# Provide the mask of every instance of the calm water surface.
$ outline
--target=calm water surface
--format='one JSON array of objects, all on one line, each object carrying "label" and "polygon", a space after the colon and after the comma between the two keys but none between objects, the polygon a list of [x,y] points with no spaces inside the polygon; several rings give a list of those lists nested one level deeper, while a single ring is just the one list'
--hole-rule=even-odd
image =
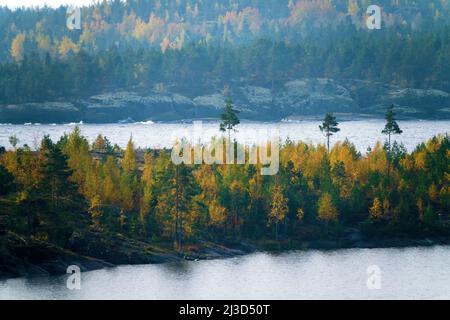
[{"label": "calm water surface", "polygon": [[[79,125],[82,133],[92,142],[100,132],[104,135],[113,143],[117,143],[120,147],[125,147],[128,139],[132,136],[136,146],[143,148],[150,147],[154,148],[171,147],[176,137],[192,135],[193,131],[193,124],[163,123],[134,123],[132,124],[87,124]],[[320,121],[303,121],[288,123],[253,123],[247,122],[239,125],[236,137],[241,143],[251,144],[265,138],[262,134],[255,134],[255,132],[270,132],[270,130],[279,130],[280,137],[283,141],[287,138],[296,141],[301,140],[315,144],[324,143],[324,139],[319,130]],[[56,142],[64,133],[70,133],[76,124],[56,125],[15,125],[1,124],[0,129],[0,146],[11,147],[7,139],[14,133],[19,140],[19,145],[27,144],[34,149],[38,144],[46,133]],[[364,152],[378,140],[384,141],[385,137],[381,133],[384,126],[384,120],[359,120],[355,121],[345,121],[340,123],[341,132],[332,137],[332,142],[348,139],[355,144],[359,151]],[[427,121],[416,120],[412,121],[398,121],[404,133],[395,137],[398,142],[403,142],[410,151],[419,144],[435,135],[448,133],[450,129],[450,120],[436,121]],[[208,142],[212,136],[219,134],[219,123],[203,123],[203,135],[201,141]]]},{"label": "calm water surface", "polygon": [[[72,292],[65,287],[67,276],[0,281],[0,299],[299,299],[450,299],[450,247],[431,247],[425,248],[391,249],[358,249],[323,252],[317,251],[293,252],[276,255],[261,253],[225,260],[190,262],[174,264],[135,266],[127,266],[82,273],[82,290]],[[81,132],[92,142],[99,133],[104,134],[114,143],[124,147],[131,134],[138,147],[171,147],[174,140],[174,133],[184,129],[186,133],[192,132],[193,124],[136,123],[132,124],[98,124],[80,125]],[[238,140],[243,143],[257,142],[253,129],[278,129],[282,139],[300,140],[321,144],[324,140],[318,129],[319,121],[304,121],[295,123],[244,123],[239,126]],[[73,130],[74,125],[4,125],[0,126],[0,145],[9,146],[8,137],[15,133],[21,143],[36,147],[44,134],[49,134],[52,139],[58,140],[60,136]],[[333,141],[350,139],[360,151],[364,151],[376,141],[385,139],[380,133],[384,125],[384,120],[365,120],[361,121],[347,121],[340,124],[341,132],[333,137]],[[399,121],[404,134],[396,139],[411,150],[418,144],[435,135],[448,133],[450,126],[450,121]],[[377,265],[381,268],[382,286],[380,290],[367,290],[367,267]],[[211,136],[218,134],[218,123],[203,123],[206,133],[202,140],[208,141]]]},{"label": "calm water surface", "polygon": [[[71,291],[66,288],[67,276],[0,281],[0,299],[450,299],[450,247],[436,246],[437,247],[393,249],[354,249],[323,252],[319,251],[289,252],[276,255],[261,253],[231,259],[155,265],[125,266],[83,273],[81,291]],[[381,271],[381,290],[371,290],[367,288],[367,267],[377,265]]]}]

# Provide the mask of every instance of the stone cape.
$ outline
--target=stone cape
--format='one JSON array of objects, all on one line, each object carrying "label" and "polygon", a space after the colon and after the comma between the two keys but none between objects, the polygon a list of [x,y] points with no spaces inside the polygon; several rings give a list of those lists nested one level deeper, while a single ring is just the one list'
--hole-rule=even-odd
[{"label": "stone cape", "polygon": [[182,315],[203,315],[209,318],[212,314],[214,310],[214,307],[196,306],[194,306],[187,304],[184,306],[180,307],[179,314]]}]

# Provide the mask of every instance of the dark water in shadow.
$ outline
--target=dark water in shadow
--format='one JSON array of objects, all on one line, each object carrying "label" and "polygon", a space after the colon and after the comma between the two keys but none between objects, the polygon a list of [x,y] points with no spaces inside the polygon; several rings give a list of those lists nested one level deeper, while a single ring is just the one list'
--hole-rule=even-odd
[{"label": "dark water in shadow", "polygon": [[[450,299],[450,247],[437,246],[435,247],[392,249],[360,249],[340,250],[323,252],[319,251],[289,252],[275,255],[260,253],[224,260],[202,261],[187,261],[182,263],[158,265],[125,266],[83,273],[81,277],[81,290],[69,290],[66,286],[67,276],[26,279],[13,279],[0,282],[0,299]],[[367,286],[368,275],[367,268],[373,265],[379,266],[380,272],[381,288],[377,290],[369,290]]]}]

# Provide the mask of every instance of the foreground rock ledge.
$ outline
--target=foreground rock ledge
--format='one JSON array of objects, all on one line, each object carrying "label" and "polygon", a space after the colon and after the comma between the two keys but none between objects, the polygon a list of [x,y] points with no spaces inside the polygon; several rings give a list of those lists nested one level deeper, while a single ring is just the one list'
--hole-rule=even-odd
[{"label": "foreground rock ledge", "polygon": [[9,232],[0,237],[0,279],[19,277],[65,275],[69,265],[78,265],[82,271],[88,271],[112,267],[119,265],[154,264],[177,262],[188,260],[196,261],[237,257],[262,250],[276,252],[287,250],[306,250],[310,249],[323,250],[331,250],[349,248],[381,248],[444,245],[450,245],[450,237],[422,238],[418,239],[408,238],[389,238],[367,239],[360,237],[359,231],[351,231],[344,238],[336,240],[298,241],[268,241],[252,244],[223,240],[221,244],[202,241],[195,245],[187,245],[182,252],[178,252],[167,246],[157,246],[127,238],[119,234],[112,238],[108,239],[109,247],[104,246],[105,240],[101,239],[99,234],[91,233],[85,238],[86,242],[77,248],[77,253],[45,242],[25,239],[16,234]]}]

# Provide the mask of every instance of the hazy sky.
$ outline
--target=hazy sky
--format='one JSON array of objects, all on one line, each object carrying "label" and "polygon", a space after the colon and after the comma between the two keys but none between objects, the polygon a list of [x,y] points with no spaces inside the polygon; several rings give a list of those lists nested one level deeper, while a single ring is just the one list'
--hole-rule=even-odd
[{"label": "hazy sky", "polygon": [[0,0],[0,6],[8,6],[9,8],[13,8],[25,6],[44,6],[45,4],[49,6],[56,7],[57,7],[64,4],[69,4],[84,5],[89,4],[96,1],[92,0]]}]

